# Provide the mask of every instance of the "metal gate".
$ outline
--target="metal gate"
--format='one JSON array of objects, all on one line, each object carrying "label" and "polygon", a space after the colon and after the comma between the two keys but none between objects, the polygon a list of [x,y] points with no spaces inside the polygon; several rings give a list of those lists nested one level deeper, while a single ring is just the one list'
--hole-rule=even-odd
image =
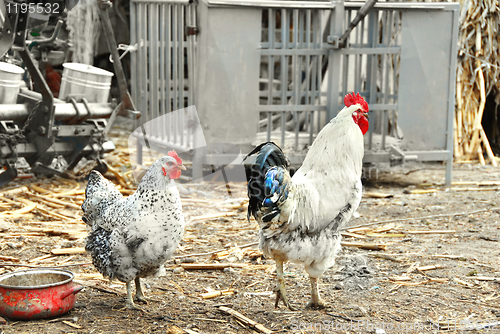
[{"label": "metal gate", "polygon": [[309,9],[271,8],[263,10],[263,18],[259,90],[259,109],[260,113],[257,136],[254,144],[271,140],[283,147],[289,156],[305,150],[325,123],[327,107],[327,95],[323,85],[324,70],[323,65],[327,64],[328,49],[323,48],[325,25],[328,19],[329,10],[319,9]]},{"label": "metal gate", "polygon": [[[196,6],[183,2],[157,2],[133,0],[132,38],[141,43],[134,63],[136,80],[132,79],[134,98],[140,102],[138,109],[147,113],[146,121],[179,107],[196,104],[207,143],[234,143],[245,153],[254,145],[266,140],[273,140],[282,146],[293,164],[301,164],[308,147],[322,127],[343,107],[342,97],[350,91],[360,92],[369,104],[371,112],[369,133],[365,137],[365,163],[389,162],[395,164],[410,160],[447,162],[446,184],[451,182],[454,93],[459,5],[454,3],[412,3],[390,2],[377,3],[352,31],[343,47],[339,47],[339,39],[363,4],[358,2],[202,0]],[[173,20],[167,27],[178,32],[186,25],[179,18],[199,28],[200,34],[196,38],[196,52],[189,56],[194,49],[195,36],[188,36],[178,45],[192,61],[184,78],[188,81],[188,89],[181,92],[188,95],[183,104],[174,103],[170,94],[178,85],[168,86],[152,68],[159,68],[161,73],[174,76],[174,59],[158,57],[155,50],[169,49],[168,54],[177,52],[172,38],[163,44],[149,40],[162,36],[162,17]],[[198,177],[203,164],[228,164],[234,160],[234,154],[225,156],[221,151],[213,152],[205,150],[195,173]],[[160,16],[162,6],[184,9],[186,14]],[[149,71],[140,71],[138,67],[149,61]],[[168,139],[163,145],[170,147],[177,142]],[[154,15],[146,20],[148,10]],[[181,73],[177,56],[177,73]]]},{"label": "metal gate", "polygon": [[[185,151],[192,150],[194,141],[193,132],[185,131],[186,125],[193,117],[193,110],[185,107],[194,105],[196,26],[196,6],[189,1],[177,0],[162,1],[150,0],[132,0],[130,4],[131,30],[131,44],[136,46],[136,51],[132,53],[131,64],[132,96],[136,104],[137,109],[141,111],[140,125],[153,121],[148,128],[146,139],[142,131],[137,130],[133,133],[138,140],[138,161],[142,161],[142,147],[145,145],[160,151],[175,149],[179,151]],[[172,113],[171,117],[159,117]],[[171,113],[178,110],[183,112]]]}]

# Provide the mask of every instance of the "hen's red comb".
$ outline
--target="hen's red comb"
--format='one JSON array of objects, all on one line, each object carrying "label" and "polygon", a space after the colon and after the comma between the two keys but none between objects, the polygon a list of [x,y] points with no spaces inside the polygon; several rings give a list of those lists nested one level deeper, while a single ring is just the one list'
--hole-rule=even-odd
[{"label": "hen's red comb", "polygon": [[174,150],[168,152],[168,156],[172,157],[176,159],[178,165],[182,165],[182,161],[181,159],[176,152],[176,151],[172,151]]},{"label": "hen's red comb", "polygon": [[363,99],[365,98],[361,97],[359,93],[354,94],[356,93],[353,92],[353,93],[345,95],[344,99],[344,103],[347,107],[351,106],[355,104],[360,104],[364,112],[368,112],[369,108],[367,102]]}]

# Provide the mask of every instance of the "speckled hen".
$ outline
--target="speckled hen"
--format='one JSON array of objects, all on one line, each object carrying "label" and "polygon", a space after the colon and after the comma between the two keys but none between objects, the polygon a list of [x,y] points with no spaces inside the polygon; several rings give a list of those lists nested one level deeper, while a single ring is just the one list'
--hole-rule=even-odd
[{"label": "speckled hen", "polygon": [[184,231],[184,219],[178,190],[174,182],[185,168],[175,151],[170,151],[167,156],[160,158],[147,170],[133,195],[124,198],[113,184],[96,171],[91,172],[86,190],[86,199],[82,206],[84,214],[82,218],[89,227],[89,234],[86,240],[86,249],[91,255],[94,266],[106,277],[126,282],[127,292],[126,307],[133,309],[138,309],[132,298],[131,287],[131,281],[135,280],[137,301],[146,302],[140,283],[140,278],[160,273],[164,269],[163,265],[172,255],[178,246]]},{"label": "speckled hen", "polygon": [[254,216],[260,226],[260,247],[265,255],[275,259],[277,268],[276,307],[281,298],[289,309],[293,309],[286,296],[283,274],[283,264],[289,261],[304,265],[311,282],[311,300],[307,307],[316,308],[325,307],[318,293],[318,278],[333,264],[337,253],[340,248],[340,229],[344,227],[359,205],[362,194],[361,174],[364,151],[363,144],[363,136],[367,131],[369,126],[367,117],[368,105],[360,95],[355,93],[346,95],[344,102],[346,107],[322,129],[308,151],[302,165],[291,178],[287,169],[290,164],[281,149],[272,142],[264,143],[254,149],[248,156],[256,156],[249,175],[248,190],[249,201],[248,214]]}]

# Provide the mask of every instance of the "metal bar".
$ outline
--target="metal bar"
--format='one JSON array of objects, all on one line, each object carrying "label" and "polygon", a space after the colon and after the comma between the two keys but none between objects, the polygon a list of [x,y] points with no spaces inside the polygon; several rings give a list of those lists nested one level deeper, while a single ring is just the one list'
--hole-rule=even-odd
[{"label": "metal bar", "polygon": [[[288,103],[287,93],[288,89],[288,56],[282,54],[281,59],[281,91],[282,95],[281,100],[282,106]],[[288,47],[289,30],[288,17],[288,9],[281,9],[281,35],[282,49],[287,49]],[[281,146],[284,147],[285,143],[285,129],[286,119],[285,121],[286,113],[281,111]]]},{"label": "metal bar", "polygon": [[[178,54],[177,50],[180,48],[178,36],[178,15],[177,4],[172,5],[172,67],[172,76],[173,82],[172,86],[173,90],[173,111],[178,110],[179,100],[179,89],[178,76],[179,78],[178,69]],[[176,143],[178,142],[177,115],[178,114],[174,112],[172,116],[172,125],[173,142]]]},{"label": "metal bar", "polygon": [[391,47],[384,47],[362,48],[345,48],[340,51],[343,55],[356,54],[378,55],[385,54],[399,54],[401,51],[401,47],[397,46],[393,46]]},{"label": "metal bar", "polygon": [[191,0],[169,0],[167,1],[163,0],[131,0],[132,3],[145,3],[149,4],[151,3],[168,4],[182,4],[187,5],[193,1]]},{"label": "metal bar", "polygon": [[[137,103],[139,100],[138,79],[137,70],[137,66],[139,63],[137,58],[137,52],[131,52],[130,56],[131,58],[131,91],[133,99]],[[130,45],[136,45],[134,44],[140,45],[137,37],[138,30],[137,21],[137,14],[136,12],[137,4],[131,2],[130,7]]]},{"label": "metal bar", "polygon": [[[394,55],[388,53],[387,58],[387,82],[388,80],[386,93],[387,95],[386,99],[384,103],[394,102],[391,97],[393,93],[394,82],[392,81],[393,77],[391,74],[395,70],[393,66],[393,61]],[[395,11],[390,11],[388,19],[388,32],[386,44],[389,45],[391,44],[392,37],[394,33],[394,17]],[[387,111],[389,118],[392,122],[394,129],[393,133],[397,134],[397,116],[395,111]]]},{"label": "metal bar", "polygon": [[[446,7],[439,3],[429,3],[407,2],[378,2],[374,5],[373,9],[380,10],[413,10],[411,9],[420,10],[442,10]],[[366,2],[350,1],[346,1],[343,5],[347,8],[361,8]]]},{"label": "metal bar", "polygon": [[[280,98],[281,96],[281,92],[273,92],[273,94],[272,94],[274,98]],[[259,92],[259,97],[268,97],[268,94],[265,92]],[[306,92],[301,92],[300,95],[301,99],[302,98],[306,96]],[[287,92],[287,97],[292,97],[293,93],[290,91]],[[266,104],[261,104],[264,105]],[[317,67],[316,65],[315,67]]]},{"label": "metal bar", "polygon": [[[300,89],[299,94],[297,97],[299,105],[309,103],[307,100],[308,88],[309,84],[308,82],[308,78],[310,70],[309,63],[309,56],[302,56],[298,58],[300,59],[299,66],[300,74],[299,78],[300,82]],[[306,20],[307,10],[300,10],[299,15],[299,48],[304,49],[307,45],[307,38],[305,34],[307,29],[306,26]],[[309,112],[304,112],[304,122],[303,127],[305,131],[309,125]],[[297,150],[298,148],[298,135],[297,137]]]},{"label": "metal bar", "polygon": [[[172,98],[173,100],[172,91],[172,77],[173,73],[172,68],[172,24],[173,26],[172,17],[172,4],[165,4],[165,14],[167,22],[166,26],[165,37],[165,62],[166,66],[163,70],[165,71],[166,85],[165,89],[166,101],[167,106],[166,113],[170,113],[172,110]],[[173,132],[171,128],[172,127],[170,117],[164,117],[166,136],[167,141],[169,142],[172,140]]]},{"label": "metal bar", "polygon": [[[162,152],[170,150],[175,150],[179,152],[182,152],[188,155],[193,155],[193,151],[195,150],[186,150],[186,147],[177,143],[173,142],[169,142],[155,138],[150,138],[149,141],[152,149],[156,150],[157,151]],[[131,134],[135,137],[137,137],[137,141],[142,141],[143,139],[141,135],[138,135],[135,131]],[[234,159],[234,154],[233,156],[233,161]]]},{"label": "metal bar", "polygon": [[267,114],[267,141],[269,141],[271,140],[271,136],[272,118],[272,114],[273,113],[269,112]]},{"label": "metal bar", "polygon": [[[160,114],[165,115],[167,111],[166,107],[167,103],[166,88],[166,81],[168,80],[167,73],[166,52],[168,44],[166,40],[166,30],[167,20],[165,16],[166,8],[167,4],[161,4],[158,9],[159,15],[159,42],[160,40],[159,49],[159,66],[158,70],[160,83]],[[166,133],[164,117],[158,119],[158,124],[161,134],[159,137],[166,140]]]},{"label": "metal bar", "polygon": [[[393,73],[392,79],[393,83],[393,92],[392,103],[398,104],[399,99],[398,95],[399,91],[399,83],[398,78],[399,72],[398,70],[400,62],[400,53],[392,55],[393,59],[392,65]],[[401,45],[400,41],[401,31],[401,21],[400,23],[401,11],[394,11],[394,15],[395,27],[397,27],[397,35],[398,39],[395,44],[399,46]],[[394,111],[394,116],[397,123],[398,117],[398,110]]]},{"label": "metal bar", "polygon": [[147,106],[148,104],[147,98],[148,86],[147,68],[148,60],[147,51],[149,40],[148,42],[147,29],[147,4],[142,2],[139,6],[140,12],[139,11],[140,24],[140,35],[142,40],[143,38],[144,44],[140,48],[141,61],[139,66],[140,70],[141,92],[141,102],[140,108],[144,111],[144,115],[141,119],[141,123],[143,124],[149,120],[149,115]]},{"label": "metal bar", "polygon": [[[194,55],[193,48],[193,39],[195,35],[186,36],[187,54],[187,85],[188,95],[187,102],[188,110],[187,108],[188,115],[188,119],[192,119],[192,108],[189,107],[193,105],[193,71],[194,67],[193,60]],[[186,15],[186,26],[196,26],[193,16],[192,7],[191,5],[187,5],[185,9]],[[194,148],[194,132],[187,129],[186,136],[186,146],[190,148]]]},{"label": "metal bar", "polygon": [[[261,0],[242,1],[226,0],[206,0],[208,7],[221,6],[246,6],[255,7],[272,8],[276,8],[280,9],[287,8],[291,9],[296,8],[326,9],[331,9],[336,7],[338,1],[328,1],[322,2],[310,1],[285,1]],[[139,0],[144,1],[146,0]],[[161,0],[154,0],[159,1]]]},{"label": "metal bar", "polygon": [[[309,49],[311,46],[311,9],[307,9],[305,12],[305,49]],[[304,103],[305,104],[309,104],[313,103],[312,101],[311,94],[310,89],[311,91],[311,73],[312,71],[308,69],[306,72],[306,85],[305,89],[306,93],[306,97]],[[312,59],[311,55],[306,55],[306,66],[309,68]]]},{"label": "metal bar", "polygon": [[[310,124],[309,129],[309,144],[312,144],[313,140],[314,128],[314,111],[312,111],[308,113],[309,123]],[[319,115],[320,116],[318,112],[318,119],[319,117],[320,119]],[[319,132],[319,129],[318,130]]]},{"label": "metal bar", "polygon": [[128,89],[127,81],[123,69],[120,58],[118,53],[117,46],[108,12],[109,7],[111,6],[111,2],[104,0],[99,1],[99,8],[98,12],[100,17],[106,41],[112,58],[115,75],[119,87],[122,104],[122,109],[119,114],[126,116],[132,116],[136,118],[140,117],[140,113],[130,113],[126,110],[134,111],[136,110]]},{"label": "metal bar", "polygon": [[326,55],[328,54],[328,50],[314,48],[306,49],[275,49],[269,48],[271,49],[261,49],[261,53],[262,55],[285,56],[297,56],[318,55]]},{"label": "metal bar", "polygon": [[[323,56],[320,55],[315,55],[311,57],[311,64],[310,87],[310,97],[308,104],[320,104],[320,96],[319,92],[320,88],[317,87],[317,75],[321,76],[321,72],[318,73],[318,66],[319,58]],[[316,36],[317,32],[315,28],[316,17],[321,14],[315,10],[310,13],[308,28],[311,30],[308,34],[309,41],[308,48],[317,48],[316,40]],[[311,128],[315,127],[314,126],[314,117],[311,123]],[[319,131],[319,122],[318,124],[317,131]],[[320,118],[318,117],[318,123]],[[309,143],[312,144],[312,141]]]},{"label": "metal bar", "polygon": [[288,105],[261,105],[257,107],[258,111],[261,112],[265,112],[298,111],[326,111],[326,106],[322,105],[292,105],[286,104]]},{"label": "metal bar", "polygon": [[[316,41],[315,49],[321,49],[322,47],[323,36],[322,31],[322,19],[321,15],[318,11],[317,13],[316,20],[315,19],[316,25],[315,29],[316,33],[316,38],[315,43]],[[316,75],[317,82],[317,86],[318,102],[319,104],[321,100],[322,88],[322,67],[323,65],[322,56],[318,56],[317,69],[317,77]],[[320,128],[319,122],[318,124],[318,132]],[[319,118],[318,118],[318,122],[321,119]]]},{"label": "metal bar", "polygon": [[[273,96],[274,74],[274,53],[268,55],[268,81],[269,79],[268,86],[268,104],[273,104]],[[273,9],[268,9],[268,33],[269,49],[274,49],[275,35],[275,21],[276,11]],[[270,117],[269,113],[267,116]],[[263,51],[265,50],[260,50]],[[274,51],[276,50],[271,50]]]},{"label": "metal bar", "polygon": [[[54,106],[54,119],[58,121],[68,121],[72,119],[77,120],[89,119],[108,118],[113,111],[113,109],[110,104],[92,103],[88,104],[91,111],[90,115],[83,103],[77,103],[78,113],[72,103],[56,103]],[[25,104],[0,104],[0,120],[23,121],[27,119],[31,111],[31,109]]]},{"label": "metal bar", "polygon": [[[376,73],[377,75],[376,66],[376,60],[374,55],[368,55],[367,64],[367,82],[368,101],[369,105],[376,104]],[[376,35],[378,31],[377,27],[378,23],[376,10],[368,14],[368,45],[372,47],[376,47]],[[370,151],[372,148],[373,129],[374,128],[370,127],[371,133],[368,144]]]},{"label": "metal bar", "polygon": [[[416,155],[417,157],[416,161],[446,161],[452,151],[446,150],[435,150],[433,151],[404,151],[405,155]],[[380,152],[365,152],[363,160],[364,163],[371,162],[386,162],[390,161],[391,153],[387,151],[382,151]]]},{"label": "metal bar", "polygon": [[338,46],[342,48],[346,45],[346,40],[348,39],[349,35],[354,28],[356,27],[359,22],[363,20],[365,16],[369,13],[375,4],[376,4],[377,0],[367,0],[363,5],[358,11],[356,17],[351,21],[350,22],[347,28],[344,32],[340,38],[338,42]]},{"label": "metal bar", "polygon": [[[359,92],[361,91],[361,78],[363,59],[363,55],[354,55],[355,63],[355,70],[354,68],[355,73],[354,78],[355,78],[354,91]],[[365,20],[361,20],[361,25],[356,27],[355,29],[357,30],[355,35],[356,37],[356,43],[357,45],[361,45],[363,41],[364,33],[364,24]],[[349,40],[350,45],[352,45],[351,41]]]},{"label": "metal bar", "polygon": [[[345,95],[347,91],[349,77],[348,73],[349,69],[349,56],[343,55],[341,55],[342,69],[342,91],[341,96]],[[346,11],[345,16],[346,16],[345,21],[346,22],[350,22],[351,18],[352,11]]]},{"label": "metal bar", "polygon": [[[339,84],[340,70],[341,56],[339,51],[331,49],[328,58],[328,91],[329,93],[327,101],[327,120],[334,118],[339,105],[338,101],[339,95]],[[344,14],[344,1],[338,3],[330,17],[330,36],[340,36],[343,30]]]},{"label": "metal bar", "polygon": [[158,32],[159,27],[158,16],[158,4],[150,4],[150,14],[149,19],[150,27],[150,64],[149,62],[150,70],[150,88],[151,92],[150,107],[151,114],[154,121],[151,128],[154,131],[150,135],[158,136],[160,132],[159,127],[159,122],[157,122],[159,115],[159,89],[158,85],[159,81],[158,70],[159,65],[158,58],[158,54],[159,48],[158,43],[159,39]]},{"label": "metal bar", "polygon": [[[318,92],[317,90],[318,98],[318,104],[321,103],[322,88],[323,80],[323,56],[318,56],[318,66],[316,79],[318,80]],[[316,49],[323,49],[323,41],[322,18],[321,13],[318,12],[316,18],[316,22],[317,37],[318,39],[316,45]],[[320,124],[321,117],[318,117],[318,132],[322,128],[323,124]]]},{"label": "metal bar", "polygon": [[177,127],[179,128],[180,142],[181,146],[185,144],[184,117],[184,111],[180,111],[185,108],[184,86],[185,74],[184,76],[185,65],[185,60],[184,56],[187,44],[185,42],[185,32],[184,34],[185,24],[184,16],[185,12],[185,5],[177,5],[179,14],[178,28],[179,40],[180,42],[178,51],[179,53],[179,93],[179,110],[178,115],[179,117]]},{"label": "metal bar", "polygon": [[[12,150],[4,151],[0,152],[0,157],[2,160],[10,157],[14,154],[18,157],[23,157],[27,158],[37,154],[38,149],[34,143],[19,143],[15,145],[14,152]],[[54,142],[45,152],[48,156],[58,154],[65,155],[74,152],[74,145],[68,142]],[[86,145],[80,150],[84,155],[88,154],[94,151],[91,145]]]},{"label": "metal bar", "polygon": [[[300,103],[299,96],[300,92],[301,80],[300,74],[301,68],[300,63],[299,56],[295,55],[296,56],[292,56],[292,83],[294,91],[293,102],[294,105],[299,105]],[[299,44],[299,10],[294,8],[293,13],[293,35],[294,45],[295,49],[299,49],[300,45]],[[298,148],[299,131],[300,121],[299,112],[294,111],[292,114],[294,118],[295,124],[295,132],[294,149],[297,150]]]},{"label": "metal bar", "polygon": [[[268,9],[268,33],[269,49],[273,49],[273,51],[277,51],[275,50],[276,24],[277,9]],[[268,76],[269,80],[268,87],[268,99],[267,104],[270,105],[274,104],[273,90],[274,82],[275,66],[274,55],[269,55],[268,64]],[[271,139],[272,123],[272,113],[267,113],[267,140],[270,141]],[[282,81],[279,89],[283,89]]]},{"label": "metal bar", "polygon": [[[454,108],[456,73],[455,69],[457,65],[457,43],[452,42],[450,48],[451,48],[449,70],[449,79],[448,81],[449,87],[447,119],[446,147],[448,151],[448,155],[445,161],[446,161],[445,186],[450,187],[452,179],[453,155],[453,130]],[[460,8],[458,5],[452,10],[453,15],[452,36],[458,36],[459,25],[459,21],[458,17]]]},{"label": "metal bar", "polygon": [[[137,83],[139,88],[137,94],[138,94],[136,102],[138,105],[139,110],[143,111],[141,119],[137,120],[135,125],[137,127],[145,123],[148,117],[146,108],[147,104],[146,95],[147,87],[146,68],[148,67],[143,64],[147,64],[146,56],[147,40],[146,30],[144,27],[147,21],[145,19],[145,8],[147,5],[143,3],[135,4],[137,8],[137,37],[138,49],[136,53],[137,55]],[[142,145],[138,139],[136,142],[136,163],[141,165],[143,161],[143,154]]]},{"label": "metal bar", "polygon": [[[147,86],[147,100],[148,102],[145,110],[148,115],[148,122],[154,120],[153,108],[152,104],[154,100],[153,99],[153,72],[156,70],[152,62],[153,45],[156,41],[153,40],[153,36],[152,31],[154,28],[153,20],[149,19],[152,11],[152,4],[147,4],[147,13],[148,17],[147,24],[147,34],[148,38],[147,51]],[[148,133],[148,137],[152,135],[151,133]]]},{"label": "metal bar", "polygon": [[[386,54],[377,56],[380,60],[379,64],[381,64],[381,85],[380,89],[382,90],[382,102],[387,103],[386,99],[387,93],[387,81],[386,70],[387,66],[386,61]],[[387,111],[382,109],[381,139],[381,149],[385,151],[386,145],[387,128],[388,126]],[[387,11],[382,11],[378,13],[380,13],[382,25],[380,28],[381,31],[379,33],[382,37],[382,42],[385,42],[386,38],[387,30]]]},{"label": "metal bar", "polygon": [[[195,51],[194,46],[196,35],[187,36],[188,44],[188,48],[187,52],[188,58],[188,74],[187,72],[188,80],[188,106],[194,105],[194,84],[195,80],[194,79],[195,73],[194,69],[195,63]],[[194,9],[195,9],[194,5],[188,5],[187,9],[188,17],[188,26],[196,26],[195,12]]]}]

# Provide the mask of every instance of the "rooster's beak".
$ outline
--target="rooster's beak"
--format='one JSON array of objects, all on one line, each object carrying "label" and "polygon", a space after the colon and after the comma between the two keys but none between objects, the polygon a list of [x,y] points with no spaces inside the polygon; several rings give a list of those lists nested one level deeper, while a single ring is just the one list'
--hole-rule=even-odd
[{"label": "rooster's beak", "polygon": [[369,115],[368,112],[364,112],[366,113],[363,113],[363,117],[364,116],[368,119],[369,119]]},{"label": "rooster's beak", "polygon": [[177,168],[180,170],[186,170],[187,169],[184,165],[180,164],[182,165],[178,165]]}]

